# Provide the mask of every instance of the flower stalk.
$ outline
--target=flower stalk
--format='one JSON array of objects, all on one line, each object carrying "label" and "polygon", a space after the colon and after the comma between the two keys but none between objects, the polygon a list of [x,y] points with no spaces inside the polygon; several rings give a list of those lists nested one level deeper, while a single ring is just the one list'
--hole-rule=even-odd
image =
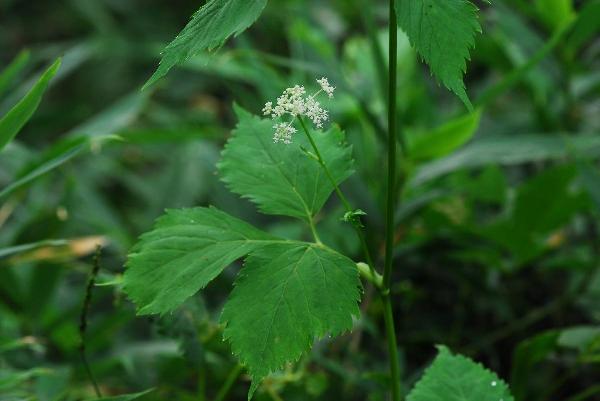
[{"label": "flower stalk", "polygon": [[[324,93],[331,99],[336,88],[329,83],[328,79],[324,77],[316,80],[321,88],[309,96],[303,86],[298,85],[288,88],[277,99],[275,104],[267,102],[262,111],[264,115],[269,116],[273,119],[279,119],[284,116],[291,116],[290,122],[277,122],[273,127],[274,131],[273,142],[287,144],[292,143],[292,135],[296,133],[296,129],[293,124],[297,118],[311,146],[314,153],[305,150],[306,154],[317,161],[324,171],[346,211],[343,220],[349,222],[355,230],[360,241],[365,258],[373,277],[376,275],[373,262],[363,230],[363,226],[360,220],[360,216],[366,214],[361,210],[354,210],[348,200],[340,189],[325,162],[304,120],[305,117],[312,122],[316,128],[323,128],[323,122],[329,118],[328,111],[322,108],[316,98],[320,93]],[[309,220],[310,229],[317,243],[321,244],[313,221]]]},{"label": "flower stalk", "polygon": [[[320,164],[331,183],[338,197],[342,203],[346,211],[346,215],[355,215],[356,211],[352,207],[348,200],[340,189],[321,155],[315,142],[306,125],[301,117],[297,117],[301,126],[310,143],[319,164]],[[372,276],[376,276],[374,265],[363,230],[360,220],[350,220],[350,221],[360,241],[364,256],[368,266],[371,271]]]}]

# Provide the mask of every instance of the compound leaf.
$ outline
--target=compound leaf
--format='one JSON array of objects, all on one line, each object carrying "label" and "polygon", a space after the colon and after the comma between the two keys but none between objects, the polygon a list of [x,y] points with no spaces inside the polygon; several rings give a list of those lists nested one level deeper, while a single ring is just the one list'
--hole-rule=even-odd
[{"label": "compound leaf", "polygon": [[396,0],[396,9],[398,25],[404,30],[413,46],[429,66],[432,72],[446,87],[457,95],[471,111],[472,106],[465,90],[463,75],[466,70],[466,60],[470,58],[469,51],[475,45],[474,34],[481,31],[477,16],[477,8],[467,0]]},{"label": "compound leaf", "polygon": [[295,242],[287,244],[277,244],[264,247],[252,253],[248,257],[222,314],[221,321],[225,324],[224,337],[230,341],[234,352],[247,367],[253,379],[249,398],[264,376],[290,362],[298,359],[304,351],[308,350],[315,340],[328,334],[334,336],[352,328],[352,317],[359,314],[357,303],[360,297],[360,283],[356,266],[351,260],[329,249],[313,244]]},{"label": "compound leaf", "polygon": [[514,401],[507,384],[494,373],[488,370],[481,365],[461,355],[454,355],[445,346],[438,346],[438,355],[407,397],[407,401]]},{"label": "compound leaf", "polygon": [[[247,198],[257,205],[260,211],[267,214],[283,215],[307,219],[318,213],[334,189],[318,162],[306,154],[302,149],[311,149],[309,142],[301,132],[295,134],[293,143],[289,145],[272,142],[273,122],[254,116],[238,107],[236,110],[239,122],[223,153],[219,168],[223,180],[231,191]],[[344,135],[336,126],[325,132],[313,131],[312,135],[335,181],[338,185],[353,173],[353,163],[350,147],[346,145]]]},{"label": "compound leaf", "polygon": [[171,210],[158,219],[153,230],[143,235],[129,254],[124,281],[124,290],[136,304],[140,314],[165,313],[178,306],[190,296],[205,286],[233,261],[249,254],[231,295],[224,309],[221,320],[225,325],[224,337],[230,341],[234,352],[248,368],[253,378],[252,394],[262,378],[285,363],[296,360],[318,339],[326,335],[337,335],[352,327],[352,316],[359,315],[360,282],[357,268],[351,260],[322,245],[279,239],[261,231],[242,221],[214,208],[198,208]]},{"label": "compound leaf", "polygon": [[200,289],[204,287],[234,261],[261,247],[278,239],[254,227],[215,208],[199,208],[169,210],[158,219],[153,230],[143,234],[128,256],[127,269],[124,278],[124,290],[137,305],[139,314],[165,313],[178,306]]},{"label": "compound leaf", "polygon": [[170,44],[165,48],[158,68],[144,86],[146,88],[168,73],[171,68],[202,52],[217,49],[232,35],[238,35],[254,23],[258,18],[267,4],[267,0],[211,0],[193,14],[191,20]]}]

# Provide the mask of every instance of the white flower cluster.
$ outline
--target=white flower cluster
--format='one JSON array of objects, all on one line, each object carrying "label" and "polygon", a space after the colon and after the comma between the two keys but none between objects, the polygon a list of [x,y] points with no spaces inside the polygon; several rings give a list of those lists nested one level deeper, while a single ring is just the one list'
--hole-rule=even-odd
[{"label": "white flower cluster", "polygon": [[324,77],[316,80],[321,89],[312,95],[308,96],[304,87],[299,85],[285,89],[282,95],[278,97],[275,105],[271,102],[267,102],[262,111],[265,116],[269,116],[273,119],[277,119],[287,114],[293,117],[289,123],[278,123],[273,126],[275,130],[273,138],[274,142],[281,142],[285,144],[290,144],[292,140],[292,135],[298,131],[292,125],[296,117],[308,117],[317,128],[322,128],[324,123],[328,118],[328,111],[322,108],[320,103],[315,98],[320,92],[324,92],[332,99],[335,88],[329,84],[328,79]]},{"label": "white flower cluster", "polygon": [[287,123],[278,123],[273,126],[275,132],[273,138],[274,143],[281,142],[285,144],[290,144],[292,141],[292,135],[297,131],[291,124]]},{"label": "white flower cluster", "polygon": [[323,77],[321,79],[317,79],[317,81],[321,87],[323,91],[327,94],[329,98],[332,98],[335,87],[331,86],[329,83],[327,78]]}]

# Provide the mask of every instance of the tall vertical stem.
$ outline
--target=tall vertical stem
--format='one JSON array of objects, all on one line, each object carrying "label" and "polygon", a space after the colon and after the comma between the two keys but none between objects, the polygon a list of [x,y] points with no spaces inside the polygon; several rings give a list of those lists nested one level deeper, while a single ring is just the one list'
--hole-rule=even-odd
[{"label": "tall vertical stem", "polygon": [[400,369],[394,320],[393,311],[389,290],[382,295],[384,310],[384,319],[386,332],[386,336],[389,356],[391,383],[392,401],[400,401],[402,398],[401,394]]},{"label": "tall vertical stem", "polygon": [[388,78],[388,162],[387,183],[385,256],[382,295],[384,307],[384,317],[389,357],[392,395],[392,401],[401,401],[400,378],[400,373],[393,311],[390,290],[393,259],[394,229],[394,216],[396,193],[396,137],[397,133],[396,120],[396,92],[397,80],[396,76],[397,66],[397,24],[394,0],[389,0],[389,55]]},{"label": "tall vertical stem", "polygon": [[397,53],[397,25],[394,4],[394,0],[389,0],[390,8],[389,37],[389,54],[388,87],[388,128],[387,161],[388,165],[387,178],[387,185],[385,241],[384,284],[385,288],[389,288],[390,286],[393,257],[394,228],[395,197],[396,181],[396,89],[397,81],[396,77]]}]

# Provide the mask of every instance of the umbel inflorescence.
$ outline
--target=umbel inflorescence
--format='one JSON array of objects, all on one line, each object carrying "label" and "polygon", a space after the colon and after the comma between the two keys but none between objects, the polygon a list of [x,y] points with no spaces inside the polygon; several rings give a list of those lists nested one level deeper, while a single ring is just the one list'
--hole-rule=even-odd
[{"label": "umbel inflorescence", "polygon": [[304,86],[296,85],[292,87],[285,89],[281,96],[278,97],[275,105],[271,102],[267,102],[262,110],[264,115],[276,120],[286,115],[290,115],[291,119],[287,122],[278,122],[273,126],[274,130],[273,141],[276,143],[280,142],[289,145],[292,141],[292,136],[297,130],[293,125],[295,118],[307,117],[319,129],[323,127],[323,123],[328,119],[328,111],[322,108],[320,103],[315,99],[322,91],[330,98],[332,98],[335,87],[331,86],[327,78],[324,77],[315,81],[321,86],[319,90],[311,95],[307,95]]}]

